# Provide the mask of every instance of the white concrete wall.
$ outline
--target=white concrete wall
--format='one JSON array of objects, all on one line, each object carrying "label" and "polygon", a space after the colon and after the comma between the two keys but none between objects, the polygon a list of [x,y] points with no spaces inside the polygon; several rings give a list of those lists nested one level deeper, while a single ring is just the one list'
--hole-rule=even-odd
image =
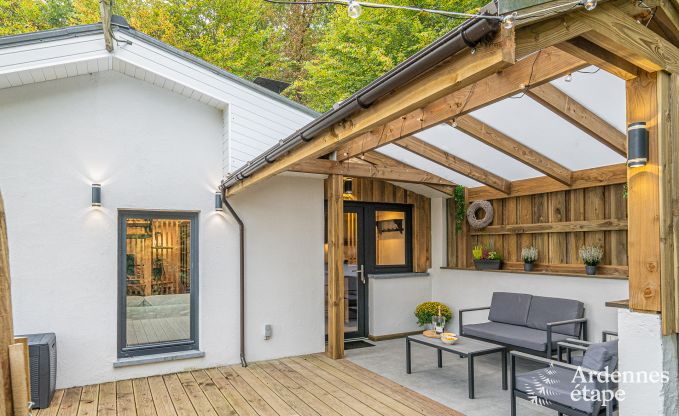
[{"label": "white concrete wall", "polygon": [[[619,368],[621,372],[630,374],[625,376],[619,386],[620,391],[625,393],[620,405],[620,416],[662,416],[679,414],[679,401],[677,342],[677,335],[662,336],[660,315],[655,314],[639,313],[620,308],[618,312],[619,330],[619,351],[620,357]],[[666,379],[662,379],[664,372]]]},{"label": "white concrete wall", "polygon": [[[238,362],[239,337],[238,326],[238,228],[228,214],[214,212],[214,193],[222,174],[223,112],[142,81],[111,71],[0,91],[0,185],[4,198],[8,224],[15,329],[16,333],[56,332],[58,341],[58,387],[64,387]],[[323,351],[323,185],[320,179],[280,177],[233,199],[246,224],[247,272],[247,354],[252,360]],[[117,351],[117,210],[121,208],[180,210],[200,210],[199,292],[200,296],[199,342],[205,358],[113,369]],[[102,183],[103,207],[90,208],[90,183]],[[264,342],[262,333],[265,322],[274,325],[274,339]]]},{"label": "white concrete wall", "polygon": [[386,278],[369,278],[369,334],[373,336],[380,336],[415,331],[421,328],[417,325],[417,320],[414,314],[416,306],[431,299],[431,290],[432,280],[430,276],[415,276],[384,279]]}]

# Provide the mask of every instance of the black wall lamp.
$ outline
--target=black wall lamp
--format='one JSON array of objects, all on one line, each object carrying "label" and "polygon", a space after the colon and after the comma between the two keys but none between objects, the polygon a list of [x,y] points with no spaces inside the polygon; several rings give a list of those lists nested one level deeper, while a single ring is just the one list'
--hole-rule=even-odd
[{"label": "black wall lamp", "polygon": [[345,178],[344,181],[343,185],[344,187],[344,192],[342,193],[350,195],[353,194],[353,182],[352,178]]},{"label": "black wall lamp", "polygon": [[215,194],[215,200],[214,198],[215,207],[215,211],[223,211],[222,199],[222,195],[220,191],[217,191]]},{"label": "black wall lamp", "polygon": [[627,166],[631,168],[644,166],[648,163],[649,145],[648,130],[646,126],[646,122],[635,122],[628,125],[627,131],[628,141],[628,151]]},{"label": "black wall lamp", "polygon": [[92,191],[91,200],[91,205],[94,207],[100,207],[101,205],[101,185],[99,184],[92,184],[91,187]]}]

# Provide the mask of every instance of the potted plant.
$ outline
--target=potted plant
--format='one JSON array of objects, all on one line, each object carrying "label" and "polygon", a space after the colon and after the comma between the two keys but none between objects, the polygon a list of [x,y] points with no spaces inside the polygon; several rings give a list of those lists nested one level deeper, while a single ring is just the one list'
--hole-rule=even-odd
[{"label": "potted plant", "polygon": [[427,329],[431,329],[432,325],[432,318],[438,315],[440,306],[441,314],[445,319],[446,322],[450,322],[452,318],[452,312],[450,308],[442,303],[433,301],[431,302],[426,302],[419,304],[416,308],[414,313],[417,318],[418,324],[419,326],[423,326]]},{"label": "potted plant", "polygon": [[479,245],[474,247],[472,251],[474,264],[477,270],[499,270],[501,266],[502,260],[500,254],[495,251],[483,246]]},{"label": "potted plant", "polygon": [[582,260],[585,265],[586,273],[589,275],[595,275],[597,267],[603,257],[604,253],[603,248],[596,246],[582,246],[579,251],[579,254]]},{"label": "potted plant", "polygon": [[533,270],[534,266],[538,259],[538,250],[535,246],[526,247],[522,248],[521,254],[524,264],[524,271],[529,272]]}]

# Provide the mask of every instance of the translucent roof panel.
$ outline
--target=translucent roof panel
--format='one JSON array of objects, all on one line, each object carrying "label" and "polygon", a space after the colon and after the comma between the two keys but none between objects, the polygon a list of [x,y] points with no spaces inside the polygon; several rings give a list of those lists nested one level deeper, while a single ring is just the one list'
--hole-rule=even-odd
[{"label": "translucent roof panel", "polygon": [[482,184],[435,163],[407,150],[392,144],[388,144],[378,149],[379,152],[414,167],[434,174],[451,181],[456,184],[462,185],[468,187],[473,187],[482,186]]},{"label": "translucent roof panel", "polygon": [[[568,168],[572,170],[586,169],[624,162],[624,158],[543,106],[527,96],[515,99],[509,98],[473,112],[473,116]],[[603,98],[608,96],[602,93]]]},{"label": "translucent roof panel", "polygon": [[514,180],[542,176],[540,172],[535,170],[495,149],[458,130],[447,124],[442,124],[416,134],[417,137],[449,153],[509,180]]},{"label": "translucent roof panel", "polygon": [[626,131],[626,110],[625,81],[618,77],[596,67],[592,66],[573,73],[571,82],[565,82],[566,76],[554,81],[552,84],[622,132]]}]

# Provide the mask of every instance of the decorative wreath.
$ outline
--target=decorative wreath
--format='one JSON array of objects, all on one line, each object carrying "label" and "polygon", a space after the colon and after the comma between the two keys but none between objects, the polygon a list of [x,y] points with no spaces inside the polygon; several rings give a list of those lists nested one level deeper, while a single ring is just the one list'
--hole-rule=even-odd
[{"label": "decorative wreath", "polygon": [[[494,213],[492,205],[489,201],[482,200],[478,200],[471,203],[467,211],[467,218],[468,222],[473,229],[479,229],[483,228],[487,226],[492,222]],[[477,218],[476,213],[480,210],[482,210],[484,214],[481,219]]]}]

